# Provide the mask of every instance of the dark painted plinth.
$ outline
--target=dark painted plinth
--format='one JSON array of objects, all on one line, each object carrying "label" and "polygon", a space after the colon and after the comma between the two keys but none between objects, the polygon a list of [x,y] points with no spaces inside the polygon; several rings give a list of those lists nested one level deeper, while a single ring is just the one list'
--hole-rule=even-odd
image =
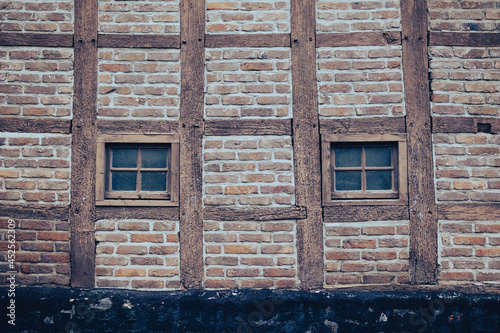
[{"label": "dark painted plinth", "polygon": [[252,290],[222,291],[143,292],[112,289],[69,289],[44,287],[40,288],[17,288],[15,298],[15,327],[8,324],[9,302],[8,289],[0,288],[1,317],[0,332],[271,332],[432,332],[500,332],[500,294],[468,294],[452,292],[369,292],[365,291],[321,292]]}]

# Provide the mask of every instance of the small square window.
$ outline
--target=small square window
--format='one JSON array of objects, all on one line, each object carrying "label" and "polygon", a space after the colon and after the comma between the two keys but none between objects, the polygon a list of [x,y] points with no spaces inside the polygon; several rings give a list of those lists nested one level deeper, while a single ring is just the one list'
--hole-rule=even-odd
[{"label": "small square window", "polygon": [[96,205],[129,206],[173,206],[178,205],[179,174],[178,170],[179,162],[179,147],[177,135],[102,135],[98,137],[97,158]]},{"label": "small square window", "polygon": [[354,204],[407,204],[407,196],[406,135],[399,135],[332,134],[323,136],[322,145],[323,171],[323,205]]}]

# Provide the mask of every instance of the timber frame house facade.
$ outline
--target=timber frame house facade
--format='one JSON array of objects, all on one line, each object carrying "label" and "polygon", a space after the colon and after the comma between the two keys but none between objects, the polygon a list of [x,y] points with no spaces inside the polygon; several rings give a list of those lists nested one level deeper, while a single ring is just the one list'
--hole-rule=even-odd
[{"label": "timber frame house facade", "polygon": [[[273,288],[313,290],[343,288],[419,288],[420,284],[453,289],[475,284],[494,290],[500,282],[500,139],[500,9],[497,1],[475,1],[475,8],[459,7],[464,1],[410,0],[356,2],[355,8],[349,2],[301,0],[277,1],[142,1],[54,0],[62,17],[48,19],[56,28],[27,28],[32,22],[8,15],[29,10],[26,0],[1,4],[0,71],[1,207],[3,242],[8,218],[18,221],[18,262],[20,285],[33,285],[167,290],[196,289]],[[342,154],[359,154],[359,164],[342,161]],[[383,163],[369,158],[379,150],[389,156]],[[154,15],[159,15],[149,28],[133,30]],[[135,155],[132,165],[119,161],[122,153]],[[356,173],[358,184],[346,178],[346,172]],[[157,155],[154,163],[146,164],[146,156]],[[344,18],[342,11],[358,18]],[[55,86],[54,93],[41,89]],[[359,188],[365,195],[352,195]],[[151,8],[133,9],[142,4]]]}]

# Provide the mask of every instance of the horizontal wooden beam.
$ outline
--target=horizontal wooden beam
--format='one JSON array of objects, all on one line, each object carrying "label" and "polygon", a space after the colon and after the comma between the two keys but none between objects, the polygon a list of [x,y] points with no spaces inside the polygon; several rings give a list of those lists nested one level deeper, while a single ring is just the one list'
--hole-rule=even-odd
[{"label": "horizontal wooden beam", "polygon": [[98,119],[97,123],[98,131],[101,133],[107,134],[118,133],[122,134],[131,133],[135,134],[154,133],[177,133],[178,129],[178,121],[152,120],[112,120]]},{"label": "horizontal wooden beam", "polygon": [[28,118],[6,117],[0,117],[0,132],[11,132],[34,133],[56,133],[69,134],[71,131],[71,119],[56,119],[48,118],[32,119]]},{"label": "horizontal wooden beam", "polygon": [[0,46],[16,46],[49,47],[73,47],[73,41],[74,37],[73,34],[47,33],[0,33]]},{"label": "horizontal wooden beam", "polygon": [[66,221],[69,217],[69,205],[39,205],[35,204],[25,205],[9,205],[3,204],[0,208],[0,216],[9,217],[13,219],[26,219],[49,220],[62,220]]},{"label": "horizontal wooden beam", "polygon": [[374,46],[397,45],[401,45],[401,35],[400,31],[386,31],[384,32],[362,32],[340,33],[319,33],[316,37],[316,47],[338,47],[361,46]]},{"label": "horizontal wooden beam", "polygon": [[96,207],[96,220],[109,219],[143,219],[166,220],[179,220],[179,207]]},{"label": "horizontal wooden beam", "polygon": [[252,119],[250,120],[209,120],[205,121],[205,135],[222,135],[226,136],[233,135],[291,135],[292,131],[292,121],[289,119]]},{"label": "horizontal wooden beam", "polygon": [[409,211],[407,206],[396,205],[390,206],[383,206],[385,205],[376,206],[360,205],[356,206],[344,206],[340,207],[336,206],[326,207],[323,208],[323,214],[324,222],[354,222],[377,221],[409,220]]},{"label": "horizontal wooden beam", "polygon": [[225,221],[260,221],[277,220],[300,219],[304,219],[308,216],[305,207],[262,208],[237,209],[233,208],[205,207],[203,211],[204,220]]},{"label": "horizontal wooden beam", "polygon": [[429,45],[434,46],[456,46],[479,47],[493,47],[500,46],[500,35],[498,32],[490,33],[466,32],[429,32]]},{"label": "horizontal wooden beam", "polygon": [[405,117],[372,117],[368,118],[347,118],[325,119],[320,119],[320,134],[357,133],[386,134],[394,134],[405,133],[406,131]]},{"label": "horizontal wooden beam", "polygon": [[205,47],[209,48],[230,47],[290,47],[290,33],[276,33],[274,34],[246,34],[242,35],[234,34],[209,34],[205,35]]},{"label": "horizontal wooden beam", "polygon": [[498,221],[500,214],[500,205],[497,203],[450,203],[448,204],[439,204],[437,208],[438,212],[438,216],[440,220],[461,221]]},{"label": "horizontal wooden beam", "polygon": [[147,35],[113,34],[98,34],[98,47],[101,48],[167,48],[180,49],[180,35],[152,35],[154,34]]},{"label": "horizontal wooden beam", "polygon": [[484,132],[494,134],[500,133],[500,118],[484,117],[455,117],[457,116],[443,117],[432,117],[432,133],[471,133]]}]

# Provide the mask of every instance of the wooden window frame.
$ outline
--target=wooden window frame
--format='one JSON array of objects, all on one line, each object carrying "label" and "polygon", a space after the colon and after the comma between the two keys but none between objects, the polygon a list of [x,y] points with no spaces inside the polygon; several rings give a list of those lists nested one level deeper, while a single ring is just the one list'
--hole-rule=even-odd
[{"label": "wooden window frame", "polygon": [[[135,134],[113,134],[109,135],[103,134],[98,136],[97,140],[96,177],[96,206],[179,206],[179,137],[175,134],[168,135],[162,134],[145,134],[141,135]],[[106,181],[109,171],[108,163],[109,159],[108,154],[109,148],[116,144],[125,145],[129,144],[137,148],[146,148],[150,147],[154,144],[170,144],[170,159],[168,167],[169,171],[167,184],[171,185],[169,191],[170,195],[161,199],[161,195],[149,194],[142,195],[136,194],[128,195],[135,198],[125,198],[117,191],[106,191]]]},{"label": "wooden window frame", "polygon": [[[407,162],[407,147],[405,134],[385,134],[381,135],[367,134],[324,134],[322,137],[322,194],[324,206],[347,205],[408,205]],[[391,145],[397,149],[392,149],[393,171],[395,175],[393,178],[393,192],[385,191],[372,191],[347,193],[347,191],[340,191],[336,195],[332,189],[333,183],[332,181],[331,148],[332,143],[336,143],[350,145],[370,145],[374,144]],[[360,169],[364,170],[367,168],[362,164]]]}]

